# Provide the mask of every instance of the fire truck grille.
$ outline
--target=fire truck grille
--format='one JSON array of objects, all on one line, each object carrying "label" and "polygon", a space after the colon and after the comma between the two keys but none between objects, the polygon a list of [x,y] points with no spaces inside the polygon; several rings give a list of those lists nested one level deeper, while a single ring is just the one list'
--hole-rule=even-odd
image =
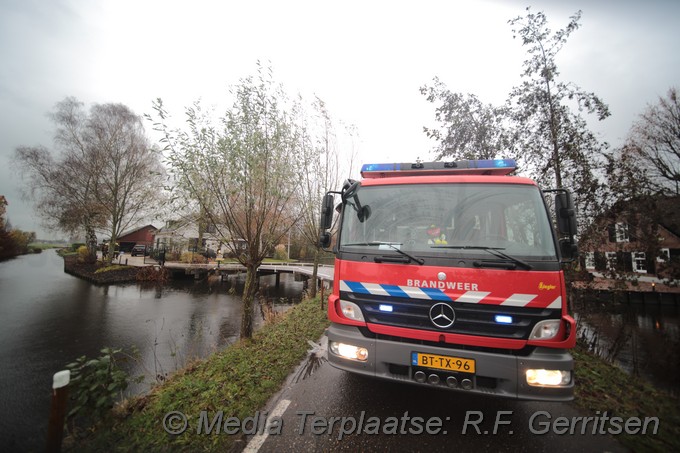
[{"label": "fire truck grille", "polygon": [[430,310],[437,301],[387,297],[346,292],[341,292],[340,298],[359,305],[367,322],[377,324],[422,330],[513,339],[528,339],[533,326],[541,320],[559,318],[561,314],[560,309],[530,308],[456,302],[446,303],[456,312],[452,324],[447,326],[449,315],[437,326],[430,317]]}]

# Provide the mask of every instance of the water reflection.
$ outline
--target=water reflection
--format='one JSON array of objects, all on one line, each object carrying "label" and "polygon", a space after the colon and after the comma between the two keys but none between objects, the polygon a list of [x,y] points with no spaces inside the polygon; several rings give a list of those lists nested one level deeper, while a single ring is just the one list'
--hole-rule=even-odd
[{"label": "water reflection", "polygon": [[578,326],[578,337],[589,345],[590,350],[609,361],[615,363],[634,376],[643,376],[655,384],[676,394],[680,393],[680,317],[677,305],[655,303],[639,304],[626,303],[609,294],[603,293],[589,293],[578,298],[574,308]]},{"label": "water reflection", "polygon": [[[147,390],[154,383],[196,357],[203,357],[238,339],[242,312],[240,298],[236,295],[243,285],[240,279],[208,285],[204,282],[176,281],[163,288],[135,284],[108,286],[96,286],[64,273],[62,260],[53,250],[42,254],[26,256],[0,264],[0,414],[0,443],[4,451],[27,450],[43,450],[49,406],[52,375],[80,356],[97,357],[104,346],[122,348],[130,354],[135,347],[139,353],[125,365],[133,376],[144,376],[144,382],[132,385],[127,392],[134,393]],[[297,301],[301,295],[303,284],[284,274],[279,288],[273,287],[274,277],[263,277],[262,282],[269,285],[268,296],[274,300]],[[256,315],[256,326],[262,323],[262,318]]]}]

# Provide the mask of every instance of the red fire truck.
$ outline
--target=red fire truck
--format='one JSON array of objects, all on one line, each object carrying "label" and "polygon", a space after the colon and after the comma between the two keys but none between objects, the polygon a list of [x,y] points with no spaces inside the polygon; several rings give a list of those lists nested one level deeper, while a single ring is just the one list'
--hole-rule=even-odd
[{"label": "red fire truck", "polygon": [[[568,350],[576,344],[575,322],[568,312],[562,264],[575,258],[577,248],[574,239],[576,220],[570,193],[562,189],[542,192],[533,180],[511,175],[517,165],[510,159],[445,162],[373,164],[363,165],[361,181],[347,180],[341,191],[328,192],[323,201],[320,243],[327,249],[331,244],[331,230],[337,235],[333,249],[335,256],[334,289],[328,300],[328,359],[332,366],[354,373],[398,381],[520,399],[563,401],[573,399],[573,360]],[[556,232],[553,228],[544,192],[554,192]],[[341,201],[336,208],[336,195]]]}]

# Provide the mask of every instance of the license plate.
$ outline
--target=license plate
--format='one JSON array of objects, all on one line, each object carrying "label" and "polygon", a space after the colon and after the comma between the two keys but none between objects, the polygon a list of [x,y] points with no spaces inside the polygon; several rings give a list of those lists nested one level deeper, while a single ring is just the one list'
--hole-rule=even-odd
[{"label": "license plate", "polygon": [[445,356],[413,352],[412,355],[412,365],[450,371],[466,373],[475,373],[475,361],[476,360],[450,356]]}]

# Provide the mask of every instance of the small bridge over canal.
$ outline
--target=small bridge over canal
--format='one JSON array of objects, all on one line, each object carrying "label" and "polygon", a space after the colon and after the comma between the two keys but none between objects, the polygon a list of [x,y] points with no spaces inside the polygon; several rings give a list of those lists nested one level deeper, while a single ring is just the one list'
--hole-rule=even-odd
[{"label": "small bridge over canal", "polygon": [[[245,273],[246,268],[239,263],[228,263],[192,264],[173,262],[165,262],[164,267],[174,274],[192,275],[196,279],[201,279],[211,275],[218,275],[223,279],[229,275]],[[313,263],[263,263],[258,269],[258,276],[267,275],[276,275],[276,282],[278,286],[280,275],[283,273],[289,273],[306,278],[311,278],[313,273]],[[317,278],[323,282],[333,282],[334,268],[332,265],[319,265],[317,273]]]}]

